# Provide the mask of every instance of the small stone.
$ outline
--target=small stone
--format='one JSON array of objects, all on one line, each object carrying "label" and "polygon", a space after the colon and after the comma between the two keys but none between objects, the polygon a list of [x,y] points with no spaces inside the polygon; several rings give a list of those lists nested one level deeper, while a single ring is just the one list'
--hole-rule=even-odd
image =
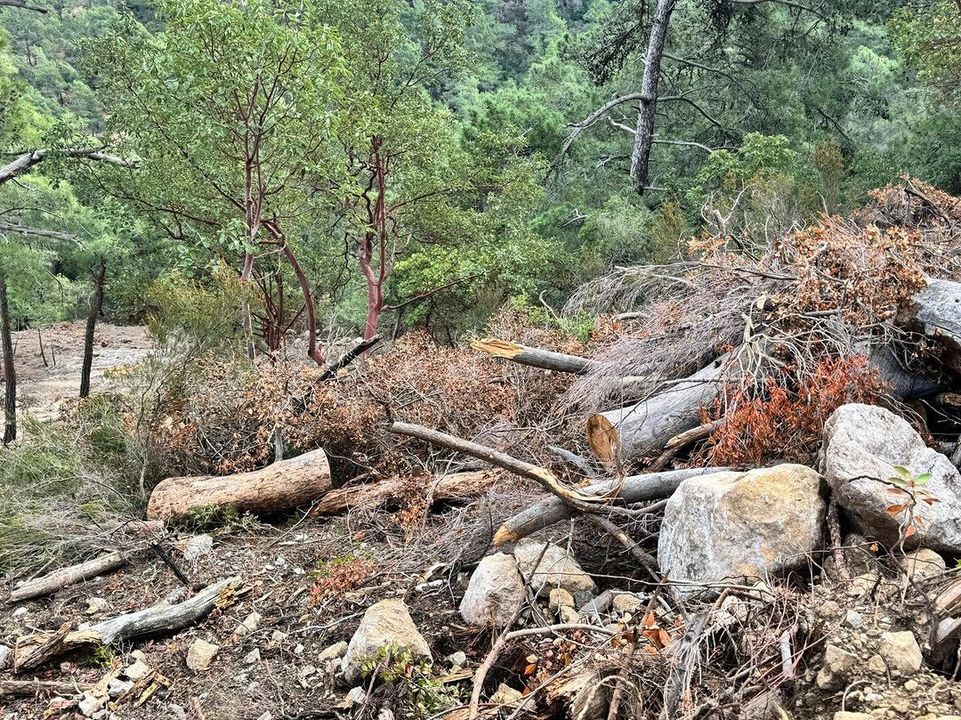
[{"label": "small stone", "polygon": [[594,581],[565,549],[555,544],[548,544],[546,551],[544,542],[527,540],[516,545],[513,554],[524,578],[530,578],[530,583],[535,591],[557,587],[564,588],[573,596],[578,607],[582,606],[590,600],[596,588]]},{"label": "small stone", "polygon": [[12,663],[12,655],[11,650],[7,645],[0,644],[0,671],[4,670]]},{"label": "small stone", "polygon": [[12,614],[13,617],[17,618],[21,617],[29,612],[26,607],[20,606],[15,609]]},{"label": "small stone", "polygon": [[109,607],[109,603],[104,598],[94,597],[87,600],[87,607],[85,611],[86,615],[95,615],[106,611]]},{"label": "small stone", "polygon": [[259,649],[255,648],[248,653],[244,656],[243,660],[245,664],[254,664],[260,662],[261,658]]},{"label": "small stone", "polygon": [[257,630],[263,615],[255,611],[249,614],[234,631],[234,635],[242,637]]},{"label": "small stone", "polygon": [[882,634],[879,646],[879,652],[885,660],[886,664],[892,671],[896,671],[906,677],[916,673],[921,667],[923,661],[921,650],[913,633],[909,631],[887,632]]},{"label": "small stone", "polygon": [[381,708],[377,716],[377,720],[395,720],[394,713],[388,708]]},{"label": "small stone", "polygon": [[884,675],[887,671],[887,667],[883,659],[880,655],[875,654],[869,658],[866,664],[866,667],[869,672],[876,675]]},{"label": "small stone", "polygon": [[497,553],[482,559],[471,576],[466,590],[458,609],[463,619],[471,625],[500,627],[508,623],[518,608],[526,598],[526,593],[516,560],[511,555]]},{"label": "small stone", "polygon": [[633,614],[642,608],[644,604],[642,600],[633,593],[618,593],[613,598],[612,603],[612,607],[615,612],[619,614],[629,613]]},{"label": "small stone", "polygon": [[208,642],[204,639],[198,638],[191,646],[188,651],[186,661],[187,667],[196,672],[206,671],[210,666],[214,658],[219,650],[219,646]]},{"label": "small stone", "polygon": [[268,710],[261,715],[256,719],[259,720],[272,720],[273,716],[272,715]]},{"label": "small stone", "polygon": [[302,655],[304,651],[305,648],[304,648],[303,644],[298,643],[294,648],[293,652],[297,655]]},{"label": "small stone", "polygon": [[278,630],[274,630],[271,635],[268,646],[272,648],[281,645],[289,636],[288,634]]},{"label": "small stone", "polygon": [[107,688],[107,693],[110,698],[117,698],[124,694],[133,688],[134,684],[132,681],[116,678],[109,681]]},{"label": "small stone", "polygon": [[558,619],[563,624],[574,624],[579,623],[580,619],[578,612],[573,607],[561,606],[558,612]]},{"label": "small stone", "polygon": [[846,613],[844,623],[847,626],[853,629],[860,628],[863,624],[864,620],[862,615],[855,610],[849,609]]},{"label": "small stone", "polygon": [[457,651],[449,656],[447,658],[453,667],[458,668],[465,666],[467,662],[467,658],[466,654],[462,651]]},{"label": "small stone", "polygon": [[135,660],[146,661],[146,654],[140,649],[131,651],[130,656],[132,658]]},{"label": "small stone", "polygon": [[352,704],[360,705],[365,702],[367,695],[363,687],[358,686],[353,688],[348,692],[347,697]]},{"label": "small stone", "polygon": [[550,590],[548,607],[550,611],[557,613],[561,607],[569,607],[573,608],[575,605],[574,599],[570,592],[563,588],[554,588]]},{"label": "small stone", "polygon": [[816,680],[818,687],[822,689],[827,689],[837,686],[844,678],[857,661],[857,657],[833,644],[827,644],[822,666],[818,673]]},{"label": "small stone", "polygon": [[104,702],[88,691],[84,693],[83,697],[79,703],[78,708],[82,715],[88,717],[92,717],[103,708]]},{"label": "small stone", "polygon": [[865,713],[840,711],[834,713],[833,720],[876,720],[875,716]]},{"label": "small stone", "polygon": [[906,574],[909,581],[916,582],[945,573],[946,567],[944,559],[936,552],[927,548],[922,548],[905,554],[905,557],[901,559],[899,564]]},{"label": "small stone", "polygon": [[213,538],[208,534],[201,534],[180,541],[175,545],[181,552],[185,560],[193,565],[212,551],[213,545]]},{"label": "small stone", "polygon": [[126,668],[122,673],[129,679],[135,681],[142,679],[150,672],[150,668],[141,660],[137,660]]},{"label": "small stone", "polygon": [[324,661],[341,658],[346,654],[348,647],[348,643],[345,641],[339,641],[322,650],[318,657],[319,660]]},{"label": "small stone", "polygon": [[496,691],[490,698],[490,704],[495,705],[516,706],[522,702],[524,697],[521,692],[501,682]]},{"label": "small stone", "polygon": [[181,706],[177,704],[173,704],[168,705],[168,708],[176,720],[186,720],[187,714],[186,709]]},{"label": "small stone", "polygon": [[905,690],[909,692],[913,692],[917,690],[919,686],[918,682],[912,679],[905,682],[903,686]]}]

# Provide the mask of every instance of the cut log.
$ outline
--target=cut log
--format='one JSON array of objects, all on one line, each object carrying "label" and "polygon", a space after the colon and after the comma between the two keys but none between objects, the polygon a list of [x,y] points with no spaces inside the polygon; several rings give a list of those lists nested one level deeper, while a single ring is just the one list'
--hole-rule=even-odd
[{"label": "cut log", "polygon": [[65,587],[118,569],[126,565],[128,561],[127,557],[121,552],[111,552],[80,564],[56,570],[44,576],[25,582],[13,590],[8,601],[13,603],[49,595]]},{"label": "cut log", "polygon": [[324,450],[319,449],[291,459],[280,461],[259,470],[222,477],[175,477],[164,480],[155,487],[149,499],[147,514],[150,519],[169,519],[183,516],[202,508],[233,508],[241,512],[270,513],[286,511],[309,503],[325,495],[331,486],[330,468]]},{"label": "cut log", "polygon": [[[609,479],[580,489],[581,494],[605,497],[617,492],[617,498],[626,504],[669,497],[683,480],[692,477],[723,472],[728,468],[709,467],[685,469],[631,476],[623,480]],[[572,516],[571,508],[556,498],[548,496],[505,521],[494,535],[493,543],[498,546],[519,540],[531,534]]]},{"label": "cut log", "polygon": [[69,624],[52,633],[40,633],[19,639],[14,650],[14,673],[21,673],[43,665],[65,653],[83,647],[110,645],[143,636],[174,632],[194,623],[211,612],[215,606],[223,607],[230,603],[236,590],[240,584],[240,578],[232,577],[211,585],[184,602],[174,605],[157,605],[100,622],[84,630],[70,631]]},{"label": "cut log", "polygon": [[576,374],[585,374],[594,363],[588,359],[577,356],[535,348],[494,338],[488,338],[475,341],[470,344],[472,348],[499,358],[507,359],[517,363],[533,367],[561,372]]},{"label": "cut log", "polygon": [[[689,377],[669,385],[665,389],[649,398],[633,405],[599,414],[615,430],[617,450],[624,461],[631,461],[644,457],[661,453],[667,443],[676,436],[699,425],[699,410],[713,401],[719,393],[719,382],[730,352]],[[592,446],[605,447],[605,438],[591,438],[590,431],[609,432],[605,423],[594,420],[589,426],[588,440]]]},{"label": "cut log", "polygon": [[[380,481],[375,483],[331,490],[312,508],[312,514],[334,514],[354,508],[373,509],[385,504],[399,502],[410,496],[410,479],[395,478]],[[425,494],[430,502],[462,502],[479,496],[488,490],[499,474],[491,471],[468,471],[442,476],[428,488],[424,488]]]}]

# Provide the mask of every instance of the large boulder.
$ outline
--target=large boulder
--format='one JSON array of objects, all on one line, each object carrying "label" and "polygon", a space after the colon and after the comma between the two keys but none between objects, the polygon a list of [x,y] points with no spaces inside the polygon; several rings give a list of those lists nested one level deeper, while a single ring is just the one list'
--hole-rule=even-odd
[{"label": "large boulder", "polygon": [[896,543],[899,538],[905,513],[892,514],[887,508],[908,500],[907,494],[898,494],[890,479],[896,475],[894,466],[904,466],[913,477],[930,472],[931,478],[923,487],[937,502],[918,502],[914,509],[917,531],[906,543],[911,546],[920,544],[950,554],[961,554],[961,475],[948,458],[926,446],[919,434],[904,419],[881,407],[849,403],[838,408],[825,424],[821,458],[822,471],[838,503],[862,532],[886,543]]},{"label": "large boulder", "polygon": [[571,593],[579,607],[589,601],[596,589],[596,585],[591,577],[585,573],[575,559],[559,546],[550,543],[545,550],[543,541],[523,541],[514,548],[514,556],[524,578],[529,580],[534,590],[562,588]]},{"label": "large boulder", "polygon": [[464,620],[471,625],[482,626],[502,627],[508,623],[516,610],[525,600],[526,594],[515,557],[504,553],[497,553],[484,558],[471,576],[467,589],[459,607],[459,611]]},{"label": "large boulder", "polygon": [[658,542],[658,558],[661,571],[671,580],[692,583],[688,590],[697,590],[697,586],[738,577],[758,577],[802,564],[821,541],[825,515],[825,503],[821,495],[821,477],[813,470],[802,465],[784,464],[745,472],[726,472],[690,478],[682,482],[667,504]]},{"label": "large boulder", "polygon": [[362,676],[362,665],[365,659],[376,655],[379,650],[393,646],[399,649],[408,649],[413,657],[426,659],[432,661],[431,651],[426,641],[414,624],[405,603],[399,599],[385,599],[371,606],[365,613],[357,630],[350,641],[342,661],[341,668],[346,680],[351,683],[357,682]]}]

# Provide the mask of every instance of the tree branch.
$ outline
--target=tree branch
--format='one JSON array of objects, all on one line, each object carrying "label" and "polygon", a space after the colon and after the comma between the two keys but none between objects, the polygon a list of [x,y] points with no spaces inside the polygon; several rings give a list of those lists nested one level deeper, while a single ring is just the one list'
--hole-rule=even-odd
[{"label": "tree branch", "polygon": [[66,149],[40,149],[24,152],[11,162],[0,168],[0,185],[12,180],[46,159],[58,156],[80,159],[86,159],[131,168],[137,168],[137,161],[130,160],[104,152],[100,149],[82,148],[70,148]]},{"label": "tree branch", "polygon": [[79,238],[73,234],[18,225],[0,222],[0,233],[7,232],[66,241],[71,242],[79,242]]},{"label": "tree branch", "polygon": [[0,0],[0,7],[7,7],[23,9],[43,14],[47,14],[49,10],[43,7],[28,4],[20,0]]}]

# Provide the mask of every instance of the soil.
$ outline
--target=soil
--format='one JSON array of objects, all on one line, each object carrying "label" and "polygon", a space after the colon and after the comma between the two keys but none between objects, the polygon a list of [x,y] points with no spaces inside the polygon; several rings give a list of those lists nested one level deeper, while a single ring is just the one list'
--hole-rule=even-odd
[{"label": "soil", "polygon": [[[77,398],[79,394],[85,327],[84,321],[72,321],[13,333],[13,338],[20,407],[37,419],[46,421],[58,418],[64,402]],[[94,343],[94,354],[91,375],[91,392],[105,388],[109,373],[141,362],[155,346],[145,326],[118,326],[102,323],[97,326]]]}]

